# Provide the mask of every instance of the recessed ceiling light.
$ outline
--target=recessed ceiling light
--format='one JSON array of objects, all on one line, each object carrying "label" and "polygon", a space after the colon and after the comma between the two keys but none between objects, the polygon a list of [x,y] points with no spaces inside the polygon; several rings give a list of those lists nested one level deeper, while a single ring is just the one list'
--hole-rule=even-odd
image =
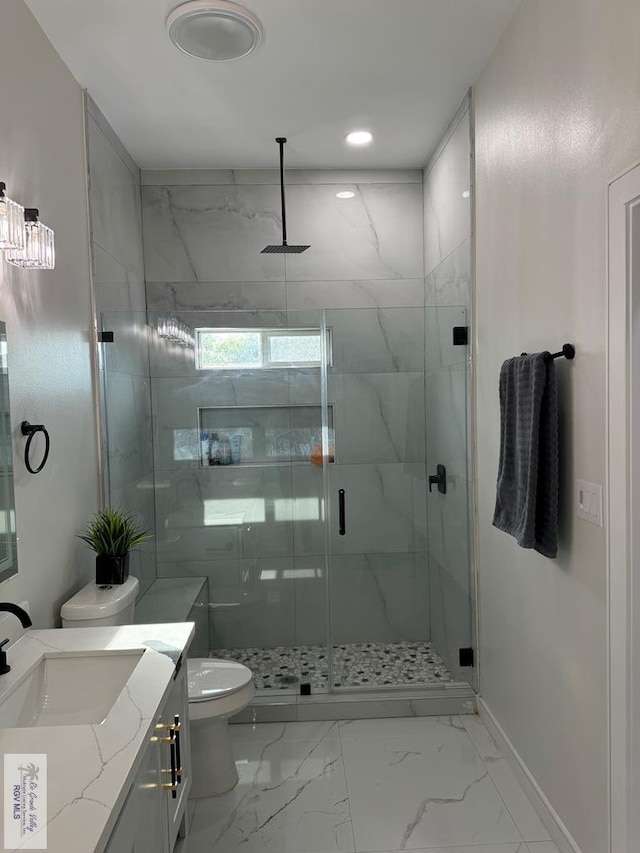
[{"label": "recessed ceiling light", "polygon": [[470,190],[464,190],[462,193],[462,197],[466,199],[470,198]]},{"label": "recessed ceiling light", "polygon": [[173,44],[188,55],[205,60],[217,62],[229,61],[246,56],[257,48],[261,43],[263,34],[262,26],[258,18],[242,6],[227,0],[192,0],[175,8],[165,21],[169,37]]},{"label": "recessed ceiling light", "polygon": [[340,191],[336,193],[336,197],[340,199],[349,199],[354,197],[355,195],[356,194],[352,191]]},{"label": "recessed ceiling light", "polygon": [[368,144],[372,141],[373,137],[371,132],[362,130],[363,131],[355,131],[350,133],[346,136],[346,140],[349,144],[356,145],[364,145]]}]

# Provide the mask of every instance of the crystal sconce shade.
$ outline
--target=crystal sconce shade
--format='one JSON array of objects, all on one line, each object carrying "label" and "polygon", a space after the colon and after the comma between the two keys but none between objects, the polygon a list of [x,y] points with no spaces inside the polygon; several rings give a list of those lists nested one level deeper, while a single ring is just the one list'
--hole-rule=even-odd
[{"label": "crystal sconce shade", "polygon": [[32,269],[50,270],[55,268],[55,257],[54,234],[53,230],[42,223],[38,220],[39,212],[34,208],[25,208],[23,226],[24,234],[24,248],[11,250],[6,253],[6,260],[15,266]]},{"label": "crystal sconce shade", "polygon": [[195,340],[193,332],[191,328],[174,317],[162,317],[158,317],[157,328],[159,336],[183,348],[195,348]]},{"label": "crystal sconce shade", "polygon": [[4,182],[0,182],[0,250],[23,250],[25,243],[24,209],[21,205],[9,198],[6,194],[6,186]]}]

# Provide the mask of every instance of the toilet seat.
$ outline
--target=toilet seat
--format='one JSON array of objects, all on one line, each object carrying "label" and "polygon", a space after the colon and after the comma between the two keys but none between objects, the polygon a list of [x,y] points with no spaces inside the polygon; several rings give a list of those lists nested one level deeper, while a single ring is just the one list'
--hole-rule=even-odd
[{"label": "toilet seat", "polygon": [[229,717],[243,709],[252,699],[255,691],[253,684],[251,670],[239,663],[226,660],[206,658],[196,658],[187,660],[187,675],[190,719],[197,720],[215,717]]}]

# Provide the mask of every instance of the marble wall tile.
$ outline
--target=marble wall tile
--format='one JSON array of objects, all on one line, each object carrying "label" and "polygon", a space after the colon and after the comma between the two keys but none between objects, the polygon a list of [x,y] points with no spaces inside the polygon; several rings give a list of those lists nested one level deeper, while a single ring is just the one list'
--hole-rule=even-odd
[{"label": "marble wall tile", "polygon": [[157,497],[156,506],[158,529],[163,531],[162,552],[166,559],[222,559],[236,552],[242,559],[260,556],[285,556],[293,554],[293,511],[290,470],[288,466],[263,467],[218,466],[208,469],[197,469],[181,472],[156,472]]},{"label": "marble wall tile", "polygon": [[467,326],[468,322],[467,309],[460,307],[426,307],[425,312],[425,368],[427,372],[458,364],[464,364],[468,362],[470,350],[469,346],[453,345],[453,328],[457,326]]},{"label": "marble wall tile", "polygon": [[446,466],[449,472],[467,479],[468,453],[467,430],[467,364],[459,364],[426,374],[426,441],[428,458]]},{"label": "marble wall tile", "polygon": [[[427,512],[429,535],[429,552],[439,564],[468,596],[471,597],[470,524],[468,510],[468,493],[470,486],[466,480],[454,474],[447,477],[447,493],[443,495],[434,488],[427,496]],[[435,472],[437,463],[427,463],[427,472]]]},{"label": "marble wall tile", "polygon": [[424,370],[424,312],[406,308],[385,309],[331,310],[326,312],[326,322],[332,333],[333,362],[330,371],[336,373],[371,373],[420,371]]},{"label": "marble wall tile", "polygon": [[294,565],[292,557],[262,558],[239,561],[240,574],[250,578],[243,590],[246,594],[241,597],[236,596],[234,606],[227,606],[222,595],[213,594],[211,612],[211,639],[213,648],[269,648],[295,645],[296,637],[295,581],[293,575]]},{"label": "marble wall tile", "polygon": [[[209,185],[250,185],[263,184],[279,186],[279,171],[275,169],[243,169],[239,170],[203,169],[153,170],[142,170],[141,176],[142,184],[147,186],[184,185],[204,186]],[[407,183],[421,184],[423,177],[421,169],[287,169],[286,178],[287,185],[300,184],[331,184],[354,183],[358,184]]]},{"label": "marble wall tile", "polygon": [[428,588],[428,569],[426,553],[418,554],[372,554],[336,555],[332,558],[331,607],[334,644],[377,642],[425,641],[430,639]]},{"label": "marble wall tile", "polygon": [[467,111],[463,116],[436,160],[429,168],[424,178],[424,226],[425,274],[430,273],[455,249],[471,235],[471,199],[462,195],[471,189],[471,174],[469,112]]},{"label": "marble wall tile", "polygon": [[293,500],[292,509],[294,544],[294,554],[300,556],[312,556],[323,555],[326,549],[325,542],[325,505],[323,472],[322,468],[311,465],[293,466],[291,470]]},{"label": "marble wall tile", "polygon": [[393,279],[389,280],[312,281],[287,281],[286,285],[287,305],[290,310],[319,309],[391,308],[396,307],[422,307],[424,299],[422,279]]},{"label": "marble wall tile", "polygon": [[242,581],[238,559],[234,557],[225,560],[209,559],[200,561],[178,560],[171,561],[162,559],[158,563],[158,578],[174,578],[178,577],[189,578],[207,578],[207,583],[209,600],[213,603],[223,602],[234,593],[240,590]]},{"label": "marble wall tile", "polygon": [[474,646],[471,616],[471,603],[468,595],[439,564],[431,555],[429,561],[431,624],[431,640],[438,652],[445,661],[454,680],[465,683],[471,683],[474,677],[474,668],[460,668],[459,663],[459,649]]},{"label": "marble wall tile", "polygon": [[107,371],[107,377],[113,373],[132,375],[149,379],[149,359],[148,342],[149,330],[146,318],[146,312],[124,312],[103,312],[100,319],[102,330],[114,332],[114,342],[101,344],[104,369]]},{"label": "marble wall tile", "polygon": [[[285,281],[285,264],[283,255],[260,254],[267,244],[279,244],[282,238],[279,190],[277,186],[144,186],[143,191],[145,271],[147,282],[180,282]],[[289,242],[294,242],[294,231]]]},{"label": "marble wall tile", "polygon": [[[329,482],[331,505],[331,546],[334,554],[390,553],[397,552],[420,552],[426,550],[426,476],[424,463],[391,464],[329,465]],[[337,491],[344,487],[346,494],[346,536],[338,535]]]},{"label": "marble wall tile", "polygon": [[469,237],[439,264],[429,275],[433,277],[434,282],[435,304],[439,306],[463,306],[470,310],[471,304],[471,259],[472,253],[471,238]]},{"label": "marble wall tile", "polygon": [[108,495],[110,506],[115,507],[121,507],[127,511],[137,515],[144,527],[152,535],[152,539],[130,553],[130,574],[138,578],[140,586],[139,595],[143,595],[156,577],[156,539],[153,479],[151,475],[146,475],[138,479],[127,482],[118,488],[111,488]]},{"label": "marble wall tile", "polygon": [[128,482],[139,479],[152,470],[153,450],[152,444],[150,395],[149,380],[141,376],[134,376],[122,373],[111,373],[106,375],[106,389],[108,404],[106,411],[106,424],[108,439],[108,460],[109,480],[111,489],[118,489]]},{"label": "marble wall tile", "polygon": [[336,457],[337,463],[384,462],[405,462],[423,461],[425,453],[424,433],[425,429],[424,377],[422,373],[362,373],[331,375],[328,383],[329,401],[333,406]]},{"label": "marble wall tile", "polygon": [[93,117],[88,116],[88,139],[90,178],[91,182],[90,203],[92,226],[92,239],[142,280],[145,274],[142,249],[142,218],[139,180],[132,173],[105,136]]},{"label": "marble wall tile", "polygon": [[158,563],[179,563],[210,560],[223,561],[227,558],[232,559],[238,555],[238,532],[236,526],[218,527],[210,527],[186,523],[191,519],[185,519],[184,523],[178,525],[173,516],[166,517],[162,514],[163,501],[159,500],[157,506],[158,523],[156,536]]},{"label": "marble wall tile", "polygon": [[256,310],[265,309],[279,311],[284,311],[286,307],[286,294],[284,282],[223,282],[209,283],[205,282],[191,283],[151,283],[147,285],[147,306],[150,311],[173,314],[180,311],[221,310]]},{"label": "marble wall tile", "polygon": [[310,244],[311,248],[302,254],[285,256],[287,281],[352,280],[419,278],[424,275],[422,251],[422,200],[420,184],[365,184],[346,187],[357,193],[352,200],[336,199],[336,191],[344,186],[292,185],[287,192],[288,218],[292,228],[290,242]]},{"label": "marble wall tile", "polygon": [[328,641],[327,610],[327,568],[324,555],[319,556],[294,556],[296,635],[296,645],[327,645]]},{"label": "marble wall tile", "polygon": [[146,312],[145,285],[144,280],[137,274],[128,268],[94,242],[92,246],[93,256],[93,275],[97,312]]}]

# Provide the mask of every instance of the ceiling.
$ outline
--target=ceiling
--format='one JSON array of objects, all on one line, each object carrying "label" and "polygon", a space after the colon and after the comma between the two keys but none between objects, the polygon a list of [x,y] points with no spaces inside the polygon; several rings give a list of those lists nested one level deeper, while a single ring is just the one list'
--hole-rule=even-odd
[{"label": "ceiling", "polygon": [[[261,19],[266,36],[255,54],[230,63],[208,63],[184,55],[169,42],[163,22],[178,0],[25,0],[34,15],[80,84],[87,88],[141,168],[262,168],[275,166],[277,155],[274,136],[288,136],[287,163],[294,168],[409,168],[422,166],[468,87],[476,81],[520,0],[244,0],[244,4]],[[348,148],[343,139],[351,129],[371,129],[375,142],[366,148]]]}]

